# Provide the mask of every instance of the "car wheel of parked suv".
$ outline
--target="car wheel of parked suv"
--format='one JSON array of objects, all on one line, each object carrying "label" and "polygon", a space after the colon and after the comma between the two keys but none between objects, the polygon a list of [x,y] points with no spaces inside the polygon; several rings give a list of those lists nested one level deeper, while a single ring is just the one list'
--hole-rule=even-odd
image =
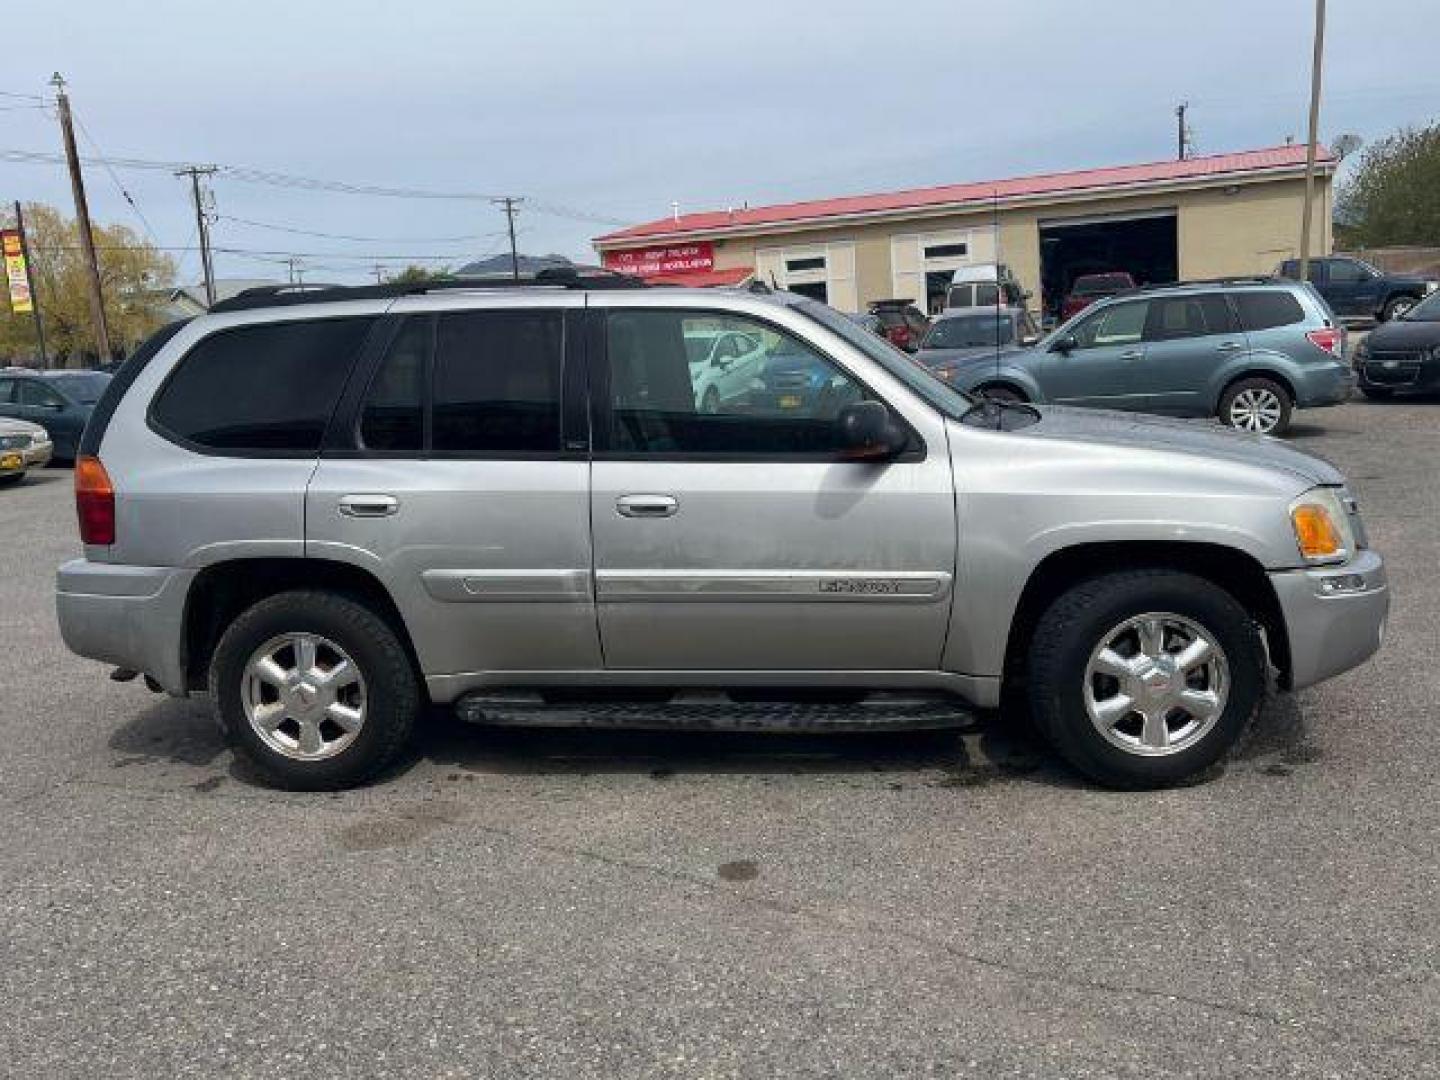
[{"label": "car wheel of parked suv", "polygon": [[1175,783],[1212,765],[1233,745],[1262,700],[1267,669],[1265,649],[1256,624],[1230,595],[1207,580],[1177,571],[1147,570],[1106,574],[1074,586],[1058,598],[1041,617],[1033,635],[1029,659],[1030,706],[1037,723],[1063,757],[1083,773],[1104,784],[1124,788],[1155,787]]},{"label": "car wheel of parked suv", "polygon": [[1381,314],[1381,320],[1387,322],[1405,315],[1418,303],[1412,296],[1398,296],[1391,299],[1384,307]]},{"label": "car wheel of parked suv", "polygon": [[1219,416],[1223,423],[1236,428],[1262,434],[1279,435],[1288,429],[1293,411],[1293,399],[1284,386],[1274,380],[1262,377],[1241,379],[1227,388],[1220,401]]},{"label": "car wheel of parked suv", "polygon": [[299,590],[270,597],[242,612],[222,635],[211,664],[209,682],[219,721],[232,743],[265,778],[277,786],[298,790],[322,790],[353,786],[372,778],[394,760],[410,739],[421,704],[418,681],[406,649],[389,625],[364,605],[339,594]]}]

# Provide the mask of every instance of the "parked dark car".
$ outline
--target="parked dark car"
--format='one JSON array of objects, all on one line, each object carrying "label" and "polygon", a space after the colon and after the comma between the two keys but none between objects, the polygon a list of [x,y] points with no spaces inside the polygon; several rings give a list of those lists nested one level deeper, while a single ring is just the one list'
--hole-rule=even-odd
[{"label": "parked dark car", "polygon": [[[1405,314],[1437,287],[1436,281],[1416,275],[1386,274],[1361,259],[1345,256],[1329,256],[1310,260],[1307,277],[1338,317],[1346,321],[1371,322],[1389,321]],[[1281,276],[1299,280],[1299,260],[1291,259],[1282,263],[1277,271]]]},{"label": "parked dark car", "polygon": [[915,352],[929,327],[929,319],[911,301],[903,299],[884,299],[872,302],[869,306],[869,313],[877,317],[884,328],[885,336],[888,341],[907,352]]},{"label": "parked dark car", "polygon": [[80,436],[96,403],[112,377],[100,371],[34,371],[13,368],[0,370],[0,416],[25,420],[45,428],[53,440],[55,458],[69,461],[75,458]]},{"label": "parked dark car", "polygon": [[846,317],[864,329],[880,337],[888,340],[884,326],[879,317],[872,313],[847,313]]},{"label": "parked dark car", "polygon": [[953,309],[935,320],[915,355],[916,360],[946,381],[951,381],[960,368],[978,357],[994,356],[1017,348],[1031,346],[1038,340],[1039,334],[1032,317],[1025,309],[1016,307],[996,308]]},{"label": "parked dark car", "polygon": [[761,369],[746,400],[745,412],[758,417],[783,417],[789,415],[815,415],[836,416],[841,408],[858,400],[859,394],[852,382],[836,378],[834,369],[810,351],[795,344],[791,339],[784,338],[765,356]]},{"label": "parked dark car", "polygon": [[1376,327],[1357,347],[1353,356],[1353,363],[1361,392],[1373,399],[1389,398],[1398,392],[1440,391],[1440,292],[1432,294],[1400,316]]},{"label": "parked dark car", "polygon": [[1096,301],[1136,287],[1135,279],[1127,272],[1108,272],[1081,275],[1076,278],[1061,303],[1061,321],[1068,320]]}]

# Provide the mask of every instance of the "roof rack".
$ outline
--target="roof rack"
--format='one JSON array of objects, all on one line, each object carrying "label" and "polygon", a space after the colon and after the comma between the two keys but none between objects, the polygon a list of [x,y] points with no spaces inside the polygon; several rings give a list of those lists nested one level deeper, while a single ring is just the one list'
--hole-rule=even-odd
[{"label": "roof rack", "polygon": [[1159,290],[1198,286],[1263,285],[1289,280],[1270,275],[1245,275],[1238,276],[1195,279],[1140,285],[1123,291],[1116,295],[1131,295]]},{"label": "roof rack", "polygon": [[542,287],[585,290],[645,288],[646,283],[637,277],[613,271],[587,268],[583,274],[573,267],[551,267],[523,277],[480,276],[429,281],[357,286],[330,284],[298,284],[263,286],[246,289],[229,298],[217,302],[208,309],[213,314],[272,307],[355,300],[388,299],[443,291]]}]

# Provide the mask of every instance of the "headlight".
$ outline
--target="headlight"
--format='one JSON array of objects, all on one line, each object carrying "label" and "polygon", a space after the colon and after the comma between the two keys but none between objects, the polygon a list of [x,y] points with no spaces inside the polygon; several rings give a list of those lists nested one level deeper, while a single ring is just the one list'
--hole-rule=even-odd
[{"label": "headlight", "polygon": [[1348,558],[1356,546],[1349,518],[1337,489],[1319,486],[1303,494],[1290,505],[1290,516],[1300,554],[1310,564],[1325,564],[1341,562]]}]

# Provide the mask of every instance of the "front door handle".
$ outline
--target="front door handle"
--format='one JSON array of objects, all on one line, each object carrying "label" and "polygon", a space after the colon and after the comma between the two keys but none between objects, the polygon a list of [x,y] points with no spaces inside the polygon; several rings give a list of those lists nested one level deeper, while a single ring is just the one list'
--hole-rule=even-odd
[{"label": "front door handle", "polygon": [[678,502],[673,496],[649,494],[635,494],[620,497],[616,503],[617,511],[623,516],[634,518],[660,518],[673,516],[678,510]]},{"label": "front door handle", "polygon": [[1143,350],[1137,349],[1132,349],[1120,354],[1119,358],[1123,360],[1137,360],[1141,358],[1143,354]]},{"label": "front door handle", "polygon": [[399,501],[393,496],[385,494],[350,494],[340,498],[338,504],[339,514],[355,518],[377,518],[391,516],[397,513],[399,508]]},{"label": "front door handle", "polygon": [[1217,346],[1218,351],[1226,353],[1235,352],[1242,349],[1243,345],[1237,342],[1231,341],[1226,341]]}]

